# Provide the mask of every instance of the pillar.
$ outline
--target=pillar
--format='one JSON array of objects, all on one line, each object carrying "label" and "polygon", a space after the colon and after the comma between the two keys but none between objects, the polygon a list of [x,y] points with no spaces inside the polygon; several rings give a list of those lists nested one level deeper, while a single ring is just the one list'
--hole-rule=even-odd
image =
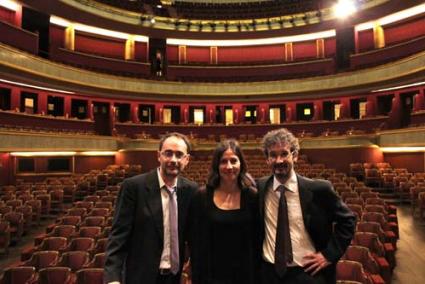
[{"label": "pillar", "polygon": [[366,111],[366,115],[367,117],[371,117],[376,116],[377,112],[376,105],[377,107],[377,97],[372,95],[371,97],[371,95],[367,97]]},{"label": "pillar", "polygon": [[324,39],[317,39],[316,42],[316,57],[319,58],[325,58],[325,50]]},{"label": "pillar", "polygon": [[20,110],[20,90],[17,88],[13,87],[11,91],[11,110],[13,110],[19,112]]},{"label": "pillar", "polygon": [[139,107],[137,103],[133,102],[130,105],[130,118],[133,123],[139,123]]},{"label": "pillar", "polygon": [[37,114],[41,114],[43,115],[47,114],[47,100],[48,94],[44,92],[39,92],[37,98]]},{"label": "pillar", "polygon": [[377,23],[375,23],[373,30],[374,42],[374,46],[376,49],[385,47],[385,37],[383,28]]},{"label": "pillar", "polygon": [[65,29],[64,43],[64,47],[69,50],[74,51],[75,49],[75,30],[73,25],[72,24]]},{"label": "pillar", "polygon": [[135,42],[134,37],[130,35],[128,39],[126,40],[125,44],[124,59],[127,60],[134,60],[135,58]]}]

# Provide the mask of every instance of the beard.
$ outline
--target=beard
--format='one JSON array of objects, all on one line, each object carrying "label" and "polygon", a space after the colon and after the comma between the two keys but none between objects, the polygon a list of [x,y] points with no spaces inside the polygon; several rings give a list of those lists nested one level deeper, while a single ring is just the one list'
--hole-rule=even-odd
[{"label": "beard", "polygon": [[285,162],[284,163],[274,164],[273,167],[273,173],[277,179],[281,181],[285,181],[289,178],[293,167],[291,163]]},{"label": "beard", "polygon": [[173,178],[177,177],[181,172],[181,167],[179,163],[170,163],[163,165],[162,168],[163,173],[166,177]]}]

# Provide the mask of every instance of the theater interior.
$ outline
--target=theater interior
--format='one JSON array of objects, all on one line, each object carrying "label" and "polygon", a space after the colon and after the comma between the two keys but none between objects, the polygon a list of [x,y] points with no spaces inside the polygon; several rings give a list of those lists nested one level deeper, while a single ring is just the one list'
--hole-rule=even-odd
[{"label": "theater interior", "polygon": [[[163,134],[176,131],[187,135],[194,147],[189,165],[182,174],[203,186],[208,176],[212,151],[222,139],[235,138],[240,142],[247,160],[249,173],[255,178],[271,174],[260,146],[262,136],[270,130],[284,127],[293,132],[300,141],[301,151],[295,170],[304,176],[329,180],[338,194],[357,215],[358,223],[352,244],[337,265],[338,283],[425,283],[425,112],[425,3],[420,0],[122,0],[0,0],[0,273],[3,283],[102,283],[105,246],[111,227],[115,201],[124,179],[158,167],[157,155],[158,141]],[[51,267],[62,267],[61,272],[48,282]]]}]

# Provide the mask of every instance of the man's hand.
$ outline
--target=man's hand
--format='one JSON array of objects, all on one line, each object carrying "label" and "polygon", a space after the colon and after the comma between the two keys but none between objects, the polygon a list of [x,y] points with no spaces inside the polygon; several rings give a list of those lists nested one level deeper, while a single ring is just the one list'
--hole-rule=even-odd
[{"label": "man's hand", "polygon": [[313,276],[319,272],[319,271],[328,266],[331,264],[323,255],[321,252],[316,252],[318,253],[314,253],[308,254],[303,257],[304,261],[304,268],[305,272],[309,273]]}]

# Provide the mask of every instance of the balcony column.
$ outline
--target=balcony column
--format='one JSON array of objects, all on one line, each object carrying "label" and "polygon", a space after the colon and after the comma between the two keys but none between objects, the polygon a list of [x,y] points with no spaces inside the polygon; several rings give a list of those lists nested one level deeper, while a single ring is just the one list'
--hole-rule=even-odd
[{"label": "balcony column", "polygon": [[66,28],[64,32],[65,32],[64,41],[64,47],[69,50],[74,51],[75,49],[75,29],[73,25],[72,24]]},{"label": "balcony column", "polygon": [[39,92],[37,98],[37,114],[46,115],[47,113],[47,93],[43,92]]},{"label": "balcony column", "polygon": [[13,110],[19,112],[20,108],[20,90],[18,88],[14,87],[11,90],[11,110]]},{"label": "balcony column", "polygon": [[414,96],[414,104],[413,111],[415,112],[420,111],[425,109],[425,89],[420,89],[418,93]]},{"label": "balcony column", "polygon": [[373,28],[374,44],[375,49],[381,48],[385,47],[385,36],[383,27],[377,23],[376,22]]},{"label": "balcony column", "polygon": [[22,27],[22,5],[17,5],[17,7],[15,11],[14,20],[14,24],[18,27]]},{"label": "balcony column", "polygon": [[321,58],[325,58],[325,50],[324,39],[317,39],[316,42],[316,57],[320,59]]},{"label": "balcony column", "polygon": [[376,116],[377,112],[376,107],[377,101],[377,97],[372,95],[373,96],[368,96],[367,100],[366,109],[366,115],[367,117],[371,117]]},{"label": "balcony column", "polygon": [[215,105],[209,104],[207,105],[206,106],[206,114],[205,112],[206,117],[205,121],[208,123],[214,123],[215,121]]},{"label": "balcony column", "polygon": [[92,100],[88,100],[87,103],[87,115],[86,117],[90,119],[92,121],[94,121],[94,105]]},{"label": "balcony column", "polygon": [[112,102],[110,103],[109,104],[109,118],[110,124],[109,122],[110,128],[110,132],[112,136],[116,136],[117,132],[116,127],[115,129],[116,117],[116,108],[113,104]]},{"label": "balcony column", "polygon": [[296,107],[295,103],[291,102],[288,102],[286,105],[286,122],[290,123],[291,122],[295,120],[296,120]]},{"label": "balcony column", "polygon": [[323,102],[321,101],[315,101],[314,103],[314,107],[313,120],[315,121],[324,119],[323,118],[323,112],[322,110],[323,106]]},{"label": "balcony column", "polygon": [[133,103],[130,104],[130,118],[133,123],[139,123],[139,108],[138,104],[133,102]]},{"label": "balcony column", "polygon": [[269,107],[268,104],[260,104],[258,110],[259,115],[258,118],[258,122],[261,123],[269,123],[270,121],[269,116],[267,115],[269,111]]},{"label": "balcony column", "polygon": [[125,43],[124,58],[126,60],[135,60],[135,41],[133,36],[131,34],[128,39],[127,39]]},{"label": "balcony column", "polygon": [[400,93],[398,92],[396,92],[392,100],[392,106],[391,110],[389,114],[388,123],[388,127],[391,128],[400,128],[401,122],[401,112]]}]

